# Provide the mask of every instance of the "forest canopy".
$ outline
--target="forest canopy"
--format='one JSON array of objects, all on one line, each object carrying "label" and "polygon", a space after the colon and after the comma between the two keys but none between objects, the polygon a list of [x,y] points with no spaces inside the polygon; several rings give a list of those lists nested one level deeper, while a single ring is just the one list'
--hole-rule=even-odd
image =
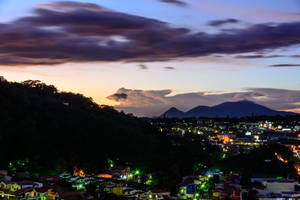
[{"label": "forest canopy", "polygon": [[20,83],[12,82],[8,82],[2,77],[0,80],[0,145],[2,149],[0,165],[3,169],[15,161],[20,161],[22,164],[25,160],[30,161],[29,170],[40,174],[44,169],[46,173],[52,173],[46,170],[51,169],[53,173],[75,167],[85,168],[88,171],[96,173],[106,167],[108,158],[117,158],[121,163],[127,161],[138,162],[144,162],[145,158],[152,155],[156,140],[152,129],[149,124],[131,115],[127,115],[122,112],[119,112],[108,106],[100,106],[91,99],[79,94],[58,91],[53,85],[48,85],[36,80],[30,80]]}]

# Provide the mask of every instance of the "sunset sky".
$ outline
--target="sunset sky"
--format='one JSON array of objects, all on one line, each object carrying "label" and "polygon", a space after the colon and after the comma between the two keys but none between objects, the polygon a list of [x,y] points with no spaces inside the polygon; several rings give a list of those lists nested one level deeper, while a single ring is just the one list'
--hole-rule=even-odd
[{"label": "sunset sky", "polygon": [[300,113],[300,0],[245,0],[241,1],[233,0],[92,0],[88,1],[0,0],[0,76],[4,76],[8,81],[40,80],[46,83],[55,85],[59,90],[80,93],[93,98],[97,103],[112,105],[119,109],[140,116],[156,116],[173,106],[185,111],[199,105],[214,105],[227,101],[250,100],[277,110],[288,110]]}]

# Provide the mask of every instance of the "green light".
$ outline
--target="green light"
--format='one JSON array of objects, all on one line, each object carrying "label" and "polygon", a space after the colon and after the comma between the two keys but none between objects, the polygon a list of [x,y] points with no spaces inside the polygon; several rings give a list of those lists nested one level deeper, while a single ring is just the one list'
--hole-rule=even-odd
[{"label": "green light", "polygon": [[135,175],[140,175],[140,171],[138,170],[136,170],[135,173]]},{"label": "green light", "polygon": [[109,161],[107,161],[111,169],[112,168],[114,167],[114,161],[110,159],[107,160]]},{"label": "green light", "polygon": [[144,183],[147,185],[152,185],[153,181],[152,180],[148,180]]},{"label": "green light", "polygon": [[84,188],[83,184],[78,184],[77,187],[78,190],[84,189]]}]

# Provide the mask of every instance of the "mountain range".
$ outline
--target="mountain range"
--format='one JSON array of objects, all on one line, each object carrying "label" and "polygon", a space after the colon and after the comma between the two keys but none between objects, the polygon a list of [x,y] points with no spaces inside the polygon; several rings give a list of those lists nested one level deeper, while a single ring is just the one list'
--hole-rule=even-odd
[{"label": "mountain range", "polygon": [[173,118],[178,118],[201,117],[234,117],[257,116],[275,116],[279,115],[283,116],[292,115],[297,115],[297,113],[280,111],[273,110],[264,106],[255,103],[251,101],[243,100],[245,101],[229,102],[225,102],[218,105],[212,106],[211,107],[207,106],[198,106],[186,112],[184,112],[174,107],[171,108],[162,114],[160,117]]}]

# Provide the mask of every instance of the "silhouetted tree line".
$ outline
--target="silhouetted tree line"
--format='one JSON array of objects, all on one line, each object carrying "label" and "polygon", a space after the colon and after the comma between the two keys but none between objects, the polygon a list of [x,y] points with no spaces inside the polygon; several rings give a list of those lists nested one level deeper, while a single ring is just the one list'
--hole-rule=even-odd
[{"label": "silhouetted tree line", "polygon": [[45,169],[52,169],[52,173],[77,166],[84,169],[88,172],[97,172],[106,167],[108,158],[117,158],[121,161],[143,162],[152,155],[156,141],[151,128],[147,123],[132,116],[119,112],[108,106],[100,106],[91,99],[79,94],[64,92],[59,92],[54,86],[45,84],[39,81],[25,81],[21,83],[13,83],[4,80],[0,82],[0,135],[1,157],[0,165],[3,169],[10,164],[19,161],[19,165],[23,163],[26,158],[30,160],[30,170],[41,173]]}]

